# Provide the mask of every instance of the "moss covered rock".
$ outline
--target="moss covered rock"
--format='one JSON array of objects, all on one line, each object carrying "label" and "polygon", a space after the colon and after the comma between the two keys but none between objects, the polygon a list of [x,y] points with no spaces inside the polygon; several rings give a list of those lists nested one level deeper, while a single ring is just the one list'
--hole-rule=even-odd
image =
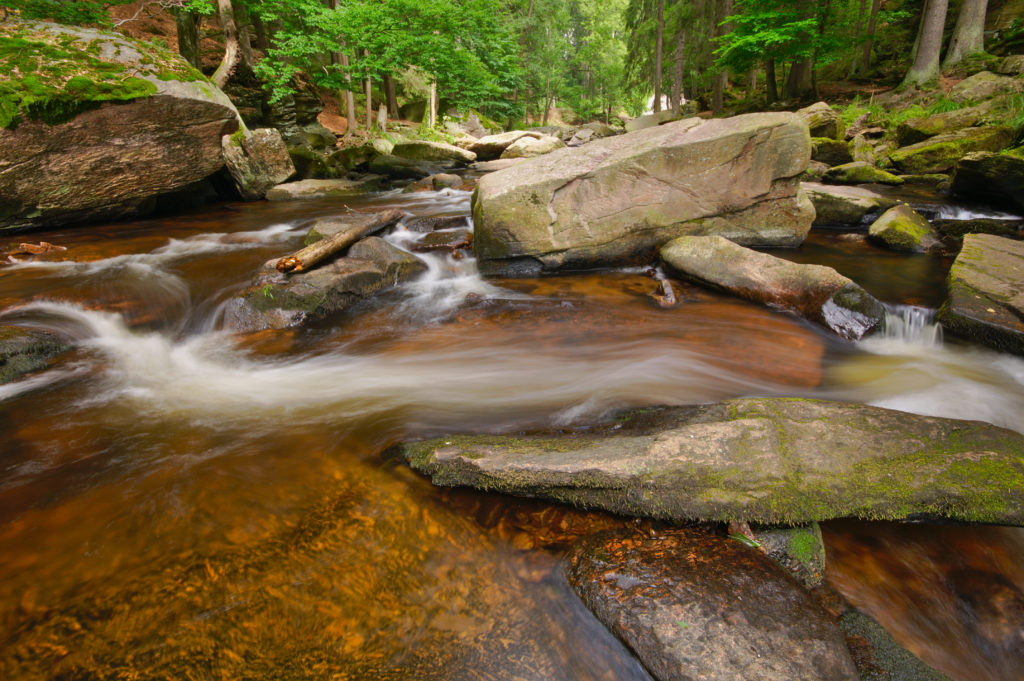
[{"label": "moss covered rock", "polygon": [[911,174],[943,173],[953,168],[961,158],[970,153],[982,151],[997,152],[1009,146],[1013,141],[1015,134],[1013,128],[1002,126],[985,126],[968,128],[936,136],[922,142],[897,149],[890,156],[893,164],[903,172]]},{"label": "moss covered rock", "polygon": [[401,141],[395,145],[391,154],[404,158],[434,163],[444,166],[472,163],[477,158],[475,153],[447,143],[424,140]]},{"label": "moss covered rock", "polygon": [[854,159],[851,153],[850,145],[847,142],[830,138],[817,137],[812,139],[812,151],[811,156],[812,160],[822,162],[832,166],[848,163]]},{"label": "moss covered rock", "polygon": [[941,252],[943,248],[941,237],[932,227],[929,221],[905,204],[900,204],[888,210],[869,227],[869,237],[893,250],[922,253],[927,252]]},{"label": "moss covered rock", "polygon": [[14,380],[26,374],[44,369],[48,366],[51,359],[70,349],[70,345],[50,334],[35,330],[14,326],[2,325],[0,329],[0,385]]},{"label": "moss covered rock", "polygon": [[0,205],[0,229],[24,229],[72,224],[137,214],[151,207],[153,197],[177,191],[223,168],[222,137],[237,130],[241,120],[228,98],[181,58],[164,49],[111,32],[39,22],[5,22],[0,25],[0,67],[7,77],[0,85]]},{"label": "moss covered rock", "polygon": [[958,102],[979,102],[1001,94],[1008,94],[1024,92],[1024,80],[1007,76],[999,75],[986,71],[982,71],[971,76],[956,84],[947,95],[952,100]]},{"label": "moss covered rock", "polygon": [[250,200],[263,198],[272,187],[286,181],[296,173],[296,169],[280,134],[276,129],[265,128],[251,131],[240,130],[233,135],[222,137],[223,155],[227,169],[243,199]]},{"label": "moss covered rock", "polygon": [[881,170],[866,162],[856,161],[836,166],[826,172],[823,179],[827,182],[839,184],[868,184],[872,183],[894,185],[900,185],[904,182],[901,178],[886,171]]},{"label": "moss covered rock", "polygon": [[993,109],[993,102],[989,101],[980,105],[937,114],[925,117],[912,119],[899,123],[897,127],[897,138],[900,146],[907,146],[921,142],[936,135],[948,133],[958,130],[979,125]]},{"label": "moss covered rock", "polygon": [[381,189],[385,178],[378,175],[366,175],[356,179],[315,179],[296,181],[278,185],[269,190],[266,195],[267,200],[277,201],[308,200],[330,198],[343,198],[367,194]]},{"label": "moss covered rock", "polygon": [[1011,211],[1024,212],[1024,146],[1001,153],[981,152],[969,154],[960,159],[956,167],[951,188],[953,194],[971,200],[983,200]]},{"label": "moss covered rock", "polygon": [[760,303],[793,311],[826,327],[844,338],[860,339],[881,325],[884,319],[884,308],[878,301],[852,281],[829,267],[795,263],[743,247],[721,237],[686,236],[675,239],[660,249],[662,260],[685,277]]},{"label": "moss covered rock", "polygon": [[923,516],[1024,526],[1024,435],[984,423],[920,416],[862,405],[802,399],[742,399],[697,407],[662,408],[621,414],[611,426],[578,432],[512,436],[448,436],[403,446],[403,453],[412,466],[442,486],[461,486],[546,499],[624,514],[674,520],[738,520],[789,525],[846,517],[898,519]]},{"label": "moss covered rock", "polygon": [[963,246],[949,273],[947,282],[949,297],[940,309],[939,318],[945,328],[955,334],[981,343],[1002,351],[1024,355],[1024,242],[986,234],[970,234],[964,237]]},{"label": "moss covered rock", "polygon": [[812,137],[838,139],[840,135],[841,118],[838,112],[833,109],[825,102],[818,102],[810,106],[798,110],[796,114],[806,122]]}]

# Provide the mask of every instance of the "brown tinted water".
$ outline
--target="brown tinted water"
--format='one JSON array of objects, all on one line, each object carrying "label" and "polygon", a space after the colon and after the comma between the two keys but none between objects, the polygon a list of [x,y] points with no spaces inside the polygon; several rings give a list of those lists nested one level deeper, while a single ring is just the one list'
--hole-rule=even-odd
[{"label": "brown tinted water", "polygon": [[[31,235],[67,247],[66,264],[0,267],[0,322],[49,327],[77,340],[78,347],[40,377],[0,388],[0,678],[521,679],[646,679],[638,663],[581,606],[562,580],[558,555],[576,536],[636,521],[497,496],[433,488],[385,450],[406,438],[459,430],[499,431],[587,422],[619,407],[706,402],[742,395],[813,395],[879,402],[921,411],[960,410],[941,399],[951,391],[972,390],[972,408],[1008,426],[1024,401],[1022,364],[1011,358],[896,339],[865,347],[837,342],[801,320],[676,281],[679,305],[663,310],[651,297],[656,282],[640,272],[610,272],[530,280],[480,281],[469,264],[436,256],[425,281],[380,297],[312,329],[235,336],[218,330],[219,305],[247,284],[259,264],[300,245],[305,221],[346,209],[336,202],[232,205],[178,218]],[[830,552],[843,593],[899,591],[903,577],[864,567],[862,545],[875,562],[900,561],[908,554],[899,543],[873,541],[878,524],[862,524],[849,536],[829,531]],[[877,618],[920,649],[956,649],[943,635],[989,655],[968,618],[925,608],[943,634],[929,639],[902,605]],[[942,563],[945,529],[915,525],[907,530],[932,549],[938,569],[965,575],[978,602],[1014,592],[983,590],[991,570],[978,562],[1002,542],[985,538],[956,548],[979,560]],[[466,215],[467,194],[382,196],[363,205],[402,207],[417,215]],[[896,304],[920,299],[886,264],[869,283]],[[927,265],[919,276],[940,287],[943,272]],[[1018,573],[998,566],[1001,581],[1020,588]],[[839,246],[835,260],[851,262],[850,252]],[[1024,558],[1019,542],[1006,555]]]}]

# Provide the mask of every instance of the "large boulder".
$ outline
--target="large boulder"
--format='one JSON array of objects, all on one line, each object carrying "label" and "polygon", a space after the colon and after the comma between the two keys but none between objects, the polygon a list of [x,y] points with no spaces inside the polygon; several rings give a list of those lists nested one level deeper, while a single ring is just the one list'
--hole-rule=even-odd
[{"label": "large boulder", "polygon": [[914,174],[943,173],[953,168],[959,160],[969,153],[983,151],[997,152],[1009,146],[1014,141],[1015,133],[1013,128],[1005,126],[984,126],[963,129],[935,136],[924,141],[897,149],[890,154],[891,162],[904,173]]},{"label": "large boulder", "polygon": [[897,127],[897,140],[902,147],[918,143],[936,135],[948,133],[964,128],[977,126],[990,114],[993,108],[992,101],[976,106],[940,113],[925,117],[912,119],[899,123]]},{"label": "large boulder", "polygon": [[846,339],[860,339],[883,323],[885,311],[881,303],[852,281],[829,267],[795,263],[743,247],[721,237],[686,236],[675,239],[661,248],[661,258],[676,271],[688,278],[723,290],[749,300],[793,311],[825,326]]},{"label": "large boulder", "polygon": [[470,151],[476,154],[478,161],[498,159],[509,146],[523,137],[543,137],[542,133],[523,130],[515,130],[481,137],[468,147]]},{"label": "large boulder", "polygon": [[958,102],[979,102],[1001,94],[1010,94],[1024,91],[1024,80],[1007,76],[997,75],[987,71],[982,71],[967,78],[953,86],[948,95],[951,100]]},{"label": "large boulder", "polygon": [[789,525],[845,517],[896,519],[923,516],[1024,526],[1024,435],[981,422],[926,417],[857,404],[801,399],[736,399],[711,405],[640,410],[617,415],[606,427],[526,436],[452,435],[405,445],[402,452],[412,466],[439,485],[475,487],[489,491],[542,498],[622,514],[673,520],[742,520]]},{"label": "large boulder", "polygon": [[678,120],[681,118],[670,110],[664,110],[659,112],[640,116],[627,121],[625,124],[625,131],[628,133],[649,128],[654,127]]},{"label": "large boulder", "polygon": [[940,253],[944,248],[940,236],[933,228],[929,221],[905,204],[900,204],[888,210],[869,227],[869,237],[884,244],[892,250],[921,253]]},{"label": "large boulder", "polygon": [[969,234],[964,237],[963,246],[948,275],[949,298],[940,309],[939,318],[945,328],[958,335],[972,339],[1002,351],[1024,355],[1024,242],[986,234]]},{"label": "large boulder", "polygon": [[384,178],[378,175],[367,175],[355,180],[347,179],[302,180],[278,185],[267,192],[266,196],[267,200],[278,202],[282,201],[305,200],[332,198],[344,198],[366,194],[381,189]]},{"label": "large boulder", "polygon": [[382,154],[371,159],[368,165],[368,169],[372,173],[386,176],[393,179],[418,179],[444,172],[442,165],[426,161],[402,157],[390,154]]},{"label": "large boulder", "polygon": [[802,187],[814,207],[816,215],[814,224],[827,226],[856,225],[871,219],[897,204],[896,200],[865,188],[849,186],[831,186],[818,183],[804,182]]},{"label": "large boulder", "polygon": [[812,150],[811,157],[813,160],[822,162],[832,166],[848,163],[854,160],[852,155],[850,146],[846,141],[829,138],[819,137],[817,138],[812,138]]},{"label": "large boulder", "polygon": [[651,261],[659,245],[685,234],[718,234],[746,245],[795,247],[803,241],[814,218],[812,207],[800,193],[797,177],[808,165],[811,143],[805,124],[791,113],[768,113],[705,121],[690,119],[596,141],[574,149],[562,149],[481,178],[473,199],[477,254],[485,273],[517,270],[532,274],[546,270]]},{"label": "large boulder", "polygon": [[[240,128],[239,115],[225,94],[177,55],[112,32],[45,23],[8,21],[0,25],[0,39],[19,42],[20,47],[0,55],[0,69],[7,74],[0,103],[0,229],[20,229],[57,226],[136,215],[152,208],[154,197],[181,190],[223,168],[222,137]],[[59,62],[63,68],[43,68]]]},{"label": "large boulder", "polygon": [[778,570],[765,555],[738,542],[692,528],[662,530],[650,536],[627,529],[596,534],[576,545],[568,558],[567,574],[569,583],[591,611],[630,648],[658,681],[793,681],[857,681],[858,674],[840,630],[800,586]]},{"label": "large boulder", "polygon": [[958,162],[953,178],[951,190],[953,194],[972,200],[983,200],[1013,211],[1024,212],[1024,151],[1024,146],[1003,153],[979,152],[966,155]]},{"label": "large boulder", "polygon": [[507,147],[501,154],[501,158],[505,159],[512,158],[530,158],[546,154],[561,148],[568,146],[557,137],[546,135],[542,135],[538,137],[528,136],[521,137]]},{"label": "large boulder", "polygon": [[477,158],[475,153],[447,143],[424,140],[401,141],[394,145],[392,154],[400,157],[439,164],[443,166],[472,163]]},{"label": "large boulder", "polygon": [[807,124],[813,137],[839,139],[841,120],[840,114],[824,102],[818,102],[810,106],[801,109],[796,112]]},{"label": "large boulder", "polygon": [[262,199],[271,188],[286,181],[294,175],[296,170],[279,131],[270,128],[251,131],[241,130],[233,135],[225,135],[222,139],[222,152],[227,169],[232,178],[239,193],[246,200]]}]

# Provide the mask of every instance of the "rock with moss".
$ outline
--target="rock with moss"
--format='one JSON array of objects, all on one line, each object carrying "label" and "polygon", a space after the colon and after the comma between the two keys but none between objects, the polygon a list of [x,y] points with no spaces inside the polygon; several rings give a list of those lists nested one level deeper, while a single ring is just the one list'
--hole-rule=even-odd
[{"label": "rock with moss", "polygon": [[867,163],[873,166],[876,164],[876,155],[874,149],[874,144],[870,141],[862,134],[856,134],[849,144],[852,152],[852,160],[855,161]]},{"label": "rock with moss", "polygon": [[684,277],[759,303],[791,311],[819,323],[846,339],[860,339],[880,326],[884,319],[884,307],[862,288],[830,267],[795,263],[743,247],[721,237],[686,236],[677,238],[661,248],[660,253],[663,261]]},{"label": "rock with moss", "polygon": [[1000,63],[996,71],[1001,75],[1014,76],[1019,76],[1024,75],[1024,54],[1016,54],[1005,57]]},{"label": "rock with moss", "polygon": [[759,551],[695,528],[665,529],[647,536],[628,529],[602,533],[583,539],[568,555],[566,570],[569,583],[587,607],[632,650],[657,681],[749,681],[858,681],[857,671],[839,629],[801,587],[783,574]]},{"label": "rock with moss", "polygon": [[903,184],[903,180],[899,177],[878,168],[864,161],[857,161],[836,166],[826,172],[823,179],[827,182],[838,184],[876,184],[899,185]]},{"label": "rock with moss", "polygon": [[297,172],[279,131],[272,129],[259,129],[251,131],[240,129],[236,134],[222,137],[223,155],[227,169],[232,178],[241,197],[246,200],[262,199],[271,188],[288,180]]},{"label": "rock with moss", "polygon": [[356,179],[313,179],[291,182],[278,185],[269,190],[266,195],[267,200],[276,202],[284,201],[343,198],[368,194],[382,189],[385,178],[378,175],[366,175]]},{"label": "rock with moss", "polygon": [[0,384],[8,383],[30,373],[36,372],[47,368],[53,358],[69,350],[71,346],[61,339],[51,334],[36,330],[7,325],[0,325]]},{"label": "rock with moss", "polygon": [[871,220],[898,203],[896,200],[862,187],[825,185],[826,184],[803,182],[802,187],[814,207],[816,215],[814,224],[824,226],[857,225]]},{"label": "rock with moss", "polygon": [[658,246],[683,234],[718,234],[747,245],[796,247],[803,241],[813,220],[813,209],[799,190],[798,175],[806,168],[810,155],[810,138],[803,122],[791,113],[766,113],[711,120],[689,119],[599,140],[580,147],[561,149],[482,177],[473,198],[476,251],[483,273],[535,272],[654,261]]},{"label": "rock with moss", "polygon": [[796,112],[807,124],[813,137],[836,139],[840,138],[841,116],[825,102],[818,102],[810,106],[801,109]]},{"label": "rock with moss", "polygon": [[902,172],[912,174],[943,173],[955,167],[958,161],[968,154],[982,151],[997,152],[1003,150],[1013,142],[1015,135],[1014,129],[1006,126],[985,126],[968,128],[935,136],[922,142],[897,149],[890,156],[893,164]]},{"label": "rock with moss", "polygon": [[939,173],[933,174],[911,174],[898,176],[908,185],[914,185],[931,187],[940,192],[945,192],[950,189],[952,179],[950,175]]},{"label": "rock with moss", "polygon": [[812,151],[811,156],[812,160],[822,162],[832,166],[838,165],[851,162],[853,158],[849,144],[845,141],[829,138],[818,137],[812,139]]},{"label": "rock with moss", "polygon": [[964,237],[962,249],[949,272],[947,283],[949,297],[940,309],[939,318],[944,328],[950,332],[1005,352],[1024,355],[1024,242],[986,234],[969,234]]},{"label": "rock with moss", "polygon": [[1015,239],[1024,239],[1024,219],[973,218],[960,220],[950,219],[941,219],[932,221],[933,228],[945,237],[961,240],[968,234],[988,234]]},{"label": "rock with moss", "polygon": [[856,610],[851,610],[842,615],[839,621],[839,626],[845,637],[858,669],[861,681],[952,681],[949,677],[930,667],[901,645],[874,619]]},{"label": "rock with moss", "polygon": [[530,158],[547,154],[558,149],[568,146],[558,138],[550,135],[542,135],[538,137],[528,136],[521,137],[507,147],[501,154],[501,159],[518,158]]},{"label": "rock with moss", "polygon": [[447,436],[405,445],[402,451],[411,466],[442,486],[466,486],[489,491],[540,498],[628,515],[674,520],[742,521],[791,525],[848,517],[875,519],[936,518],[1024,526],[1024,435],[980,422],[920,416],[870,406],[815,400],[767,398],[735,400],[704,406],[649,409],[619,414],[613,423],[577,432],[540,433],[528,436]]},{"label": "rock with moss", "polygon": [[476,159],[476,154],[472,152],[450,144],[425,140],[413,140],[396,143],[391,154],[400,157],[420,161],[425,161],[447,167],[455,165],[473,163]]},{"label": "rock with moss", "polygon": [[817,522],[797,527],[753,527],[754,539],[764,553],[792,577],[809,589],[818,586],[824,581],[826,556],[825,549],[820,527]]},{"label": "rock with moss", "polygon": [[944,134],[965,128],[981,125],[993,108],[995,102],[989,101],[977,106],[964,108],[900,122],[897,127],[897,138],[900,146],[907,146],[918,143],[940,134]]},{"label": "rock with moss", "polygon": [[295,175],[298,180],[314,180],[337,179],[345,171],[331,163],[331,156],[304,145],[288,147],[288,153],[295,170]]},{"label": "rock with moss", "polygon": [[960,159],[956,167],[951,188],[953,194],[971,200],[983,200],[1000,207],[1020,213],[1024,212],[1024,151],[1024,146],[1003,153],[981,152],[969,154]]},{"label": "rock with moss", "polygon": [[829,170],[830,166],[821,162],[813,160],[809,162],[807,169],[797,177],[801,183],[812,182],[820,182],[823,178],[825,173]]},{"label": "rock with moss", "polygon": [[959,82],[950,91],[948,96],[952,101],[971,103],[985,100],[1001,94],[1011,94],[1024,92],[1024,80],[1007,76],[999,75],[986,71],[981,71]]},{"label": "rock with moss", "polygon": [[905,204],[900,204],[888,210],[869,227],[869,237],[893,250],[920,253],[938,253],[944,250],[940,235],[934,230],[929,221]]},{"label": "rock with moss", "polygon": [[7,21],[0,24],[0,70],[9,75],[0,85],[0,229],[27,229],[65,225],[137,215],[151,209],[154,197],[178,191],[214,174],[223,167],[222,138],[240,128],[239,114],[226,95],[178,56],[162,48],[138,42],[117,33],[48,23]]}]

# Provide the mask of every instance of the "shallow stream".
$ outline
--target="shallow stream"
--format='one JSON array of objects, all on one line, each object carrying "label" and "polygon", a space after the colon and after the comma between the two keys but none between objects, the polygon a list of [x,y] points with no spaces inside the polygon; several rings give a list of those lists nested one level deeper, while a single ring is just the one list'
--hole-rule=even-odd
[{"label": "shallow stream", "polygon": [[[560,575],[559,552],[581,534],[636,521],[523,500],[433,487],[386,451],[404,439],[454,431],[500,431],[583,423],[613,409],[656,404],[691,404],[749,395],[821,396],[1024,429],[1024,360],[943,340],[928,311],[941,303],[947,260],[887,253],[848,233],[817,231],[802,249],[780,255],[836,267],[892,306],[888,335],[850,345],[790,315],[674,281],[679,305],[663,310],[651,297],[657,283],[642,271],[603,272],[529,280],[487,280],[476,275],[473,260],[428,255],[429,274],[314,328],[237,336],[220,329],[222,305],[246,286],[261,263],[300,247],[309,220],[353,209],[399,207],[416,216],[469,214],[469,194],[447,191],[329,202],[231,204],[176,218],[30,235],[68,248],[63,260],[0,265],[0,324],[32,325],[75,339],[77,347],[50,370],[0,389],[0,679],[138,679],[648,679],[640,665],[579,603]],[[1024,530],[842,522],[826,526],[832,584],[924,659],[959,681],[1020,679],[1024,665]],[[28,239],[7,237],[0,250]]]}]

